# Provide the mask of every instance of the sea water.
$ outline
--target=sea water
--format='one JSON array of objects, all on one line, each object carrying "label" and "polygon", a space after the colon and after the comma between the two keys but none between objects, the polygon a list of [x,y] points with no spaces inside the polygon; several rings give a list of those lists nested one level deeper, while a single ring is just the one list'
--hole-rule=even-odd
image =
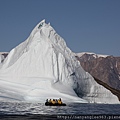
[{"label": "sea water", "polygon": [[[60,120],[60,118],[62,114],[63,116],[67,115],[85,115],[118,115],[119,117],[120,113],[120,104],[89,104],[71,103],[67,103],[67,106],[46,106],[42,103],[35,103],[19,102],[0,102],[0,116],[4,116],[2,117],[9,115],[7,116],[18,115],[42,115],[56,115]],[[65,118],[61,118],[62,119],[67,119]]]}]

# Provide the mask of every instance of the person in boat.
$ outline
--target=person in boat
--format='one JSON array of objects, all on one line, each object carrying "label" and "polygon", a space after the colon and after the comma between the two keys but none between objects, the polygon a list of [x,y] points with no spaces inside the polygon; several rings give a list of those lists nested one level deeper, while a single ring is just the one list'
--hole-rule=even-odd
[{"label": "person in boat", "polygon": [[62,101],[60,97],[58,100],[58,104],[62,104]]},{"label": "person in boat", "polygon": [[56,102],[54,98],[52,101],[52,104],[55,104]]},{"label": "person in boat", "polygon": [[58,104],[58,100],[56,98],[55,103]]},{"label": "person in boat", "polygon": [[49,102],[47,98],[46,101],[47,102]]},{"label": "person in boat", "polygon": [[52,103],[52,100],[51,99],[47,102]]}]

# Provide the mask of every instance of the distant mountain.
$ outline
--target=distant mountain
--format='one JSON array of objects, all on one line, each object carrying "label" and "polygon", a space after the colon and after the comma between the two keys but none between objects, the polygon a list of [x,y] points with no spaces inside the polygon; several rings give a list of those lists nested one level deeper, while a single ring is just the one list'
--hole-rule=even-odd
[{"label": "distant mountain", "polygon": [[80,62],[81,65],[84,69],[86,71],[92,75],[98,83],[102,84],[103,86],[112,91],[112,93],[113,93],[118,96],[118,97],[120,101],[120,57],[117,57],[105,55],[98,55],[94,53],[78,53],[76,57],[77,57],[77,58]]}]

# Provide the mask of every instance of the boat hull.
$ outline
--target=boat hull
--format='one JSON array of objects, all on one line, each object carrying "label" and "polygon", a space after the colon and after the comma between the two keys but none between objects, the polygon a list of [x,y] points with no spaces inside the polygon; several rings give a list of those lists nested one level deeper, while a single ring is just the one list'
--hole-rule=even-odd
[{"label": "boat hull", "polygon": [[54,104],[47,102],[44,104],[47,106],[66,106],[66,104],[64,103],[60,104],[56,103]]}]

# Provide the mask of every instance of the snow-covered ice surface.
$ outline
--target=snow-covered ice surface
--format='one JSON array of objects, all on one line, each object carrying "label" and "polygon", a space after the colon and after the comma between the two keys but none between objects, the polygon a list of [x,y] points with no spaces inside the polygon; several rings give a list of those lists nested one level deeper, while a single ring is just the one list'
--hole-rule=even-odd
[{"label": "snow-covered ice surface", "polygon": [[45,23],[45,20],[43,20],[34,28],[27,40],[11,50],[1,67],[0,72],[0,100],[13,101],[13,100],[26,101],[33,101],[45,102],[46,99],[58,98],[62,98],[66,102],[77,102],[84,103],[88,102],[107,103],[119,103],[118,99],[111,92],[95,82],[91,75],[84,71],[79,62],[76,58],[74,53],[67,47],[65,42],[56,32],[50,25]]}]

